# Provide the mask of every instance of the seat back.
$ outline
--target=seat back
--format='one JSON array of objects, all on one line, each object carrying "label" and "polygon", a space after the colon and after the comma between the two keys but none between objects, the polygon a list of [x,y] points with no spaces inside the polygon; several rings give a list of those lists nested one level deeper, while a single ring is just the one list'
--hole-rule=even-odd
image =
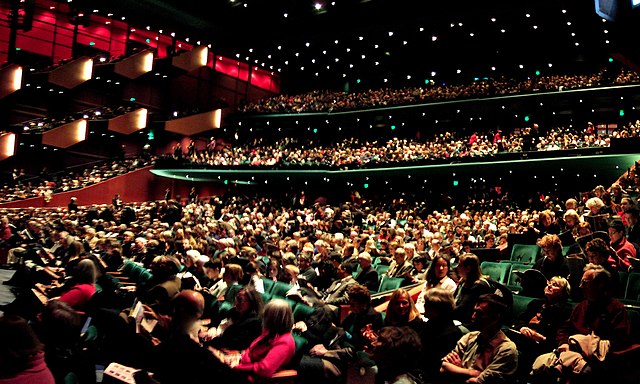
[{"label": "seat back", "polygon": [[389,265],[379,264],[375,266],[376,271],[377,271],[379,276],[381,276],[388,271],[390,267]]},{"label": "seat back", "polygon": [[540,254],[541,250],[538,245],[530,244],[514,244],[511,251],[510,260],[514,262],[529,264],[534,264],[537,260]]},{"label": "seat back", "polygon": [[511,263],[511,268],[507,282],[507,286],[512,290],[516,290],[521,288],[521,280],[519,276],[514,272],[522,272],[528,269],[531,269],[533,265],[531,264],[515,263]]},{"label": "seat back", "polygon": [[293,311],[294,320],[297,322],[300,321],[304,321],[309,318],[309,316],[317,309],[313,307],[302,303],[298,303],[295,307]]},{"label": "seat back", "polygon": [[628,282],[629,276],[629,272],[625,271],[618,271],[618,275],[620,283],[620,285],[617,293],[616,294],[616,298],[623,299],[626,293],[626,289]]},{"label": "seat back", "polygon": [[483,261],[481,264],[481,269],[483,274],[490,276],[492,280],[499,282],[506,285],[508,280],[511,269],[511,264],[507,263],[494,262],[490,261]]},{"label": "seat back", "polygon": [[235,302],[235,298],[239,290],[243,288],[243,285],[239,284],[235,284],[230,286],[229,286],[227,290],[224,295],[224,301],[232,304],[232,306]]},{"label": "seat back", "polygon": [[525,296],[517,295],[513,295],[512,320],[516,320],[526,311],[527,307],[531,301],[535,300],[536,298]]},{"label": "seat back", "polygon": [[381,278],[380,285],[378,289],[379,294],[381,292],[394,291],[399,288],[400,288],[404,280],[404,278],[389,277],[390,276],[384,275]]},{"label": "seat back", "polygon": [[277,296],[282,298],[286,297],[286,293],[293,287],[289,284],[284,282],[279,281],[275,281],[273,287],[270,292],[273,297]]},{"label": "seat back", "polygon": [[265,293],[271,293],[271,291],[275,283],[272,279],[264,277],[262,277],[263,284]]},{"label": "seat back", "polygon": [[638,301],[640,292],[640,272],[633,272],[629,274],[627,282],[626,290],[624,299],[628,300],[634,300]]}]

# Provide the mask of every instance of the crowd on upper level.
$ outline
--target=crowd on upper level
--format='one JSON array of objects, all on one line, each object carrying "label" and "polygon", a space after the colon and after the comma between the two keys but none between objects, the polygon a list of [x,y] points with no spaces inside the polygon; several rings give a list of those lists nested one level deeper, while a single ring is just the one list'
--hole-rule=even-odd
[{"label": "crowd on upper level", "polygon": [[343,169],[364,168],[383,165],[398,166],[414,164],[436,159],[480,158],[505,153],[563,150],[582,148],[609,147],[611,138],[639,137],[640,129],[640,120],[607,134],[599,134],[591,123],[584,129],[576,127],[558,127],[543,131],[537,124],[505,135],[499,129],[493,134],[486,134],[475,132],[469,136],[464,137],[454,132],[445,132],[426,140],[392,138],[376,140],[365,140],[350,138],[328,145],[319,145],[312,139],[299,139],[287,138],[268,144],[266,139],[259,139],[249,145],[239,146],[230,145],[224,146],[209,145],[204,151],[191,150],[184,153],[180,148],[170,155],[177,159],[185,158],[193,163],[222,167],[244,166],[274,168],[300,165]]},{"label": "crowd on upper level", "polygon": [[362,92],[321,91],[317,90],[305,94],[295,95],[278,95],[254,102],[240,108],[240,112],[249,113],[294,113],[327,112],[386,107],[397,105],[418,104],[447,100],[490,97],[537,92],[557,92],[573,89],[614,85],[632,84],[640,82],[640,76],[633,71],[622,69],[616,73],[609,73],[604,69],[597,73],[581,75],[554,75],[531,77],[524,80],[520,80],[501,78],[494,79],[488,78],[479,79],[469,84],[450,84],[436,85],[431,83],[424,87],[396,89],[387,88],[383,89],[373,89]]},{"label": "crowd on upper level", "polygon": [[104,181],[153,164],[153,159],[146,156],[133,158],[113,160],[84,167],[79,170],[67,170],[56,173],[50,173],[46,168],[38,175],[27,175],[24,170],[14,169],[12,173],[12,180],[4,184],[0,190],[0,202],[7,202],[37,197],[44,198],[45,203],[51,200],[53,194],[79,189]]}]

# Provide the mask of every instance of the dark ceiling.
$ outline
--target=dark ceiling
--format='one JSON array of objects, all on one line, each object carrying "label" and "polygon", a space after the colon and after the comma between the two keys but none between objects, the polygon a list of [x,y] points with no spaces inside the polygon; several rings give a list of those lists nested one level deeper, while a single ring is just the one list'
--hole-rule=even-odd
[{"label": "dark ceiling", "polygon": [[437,83],[462,81],[467,82],[475,78],[503,76],[513,77],[574,71],[594,71],[606,64],[609,56],[629,45],[625,33],[612,22],[605,22],[596,14],[593,0],[513,0],[469,1],[336,0],[332,2],[316,0],[97,0],[75,0],[74,4],[124,15],[134,25],[147,25],[155,29],[174,30],[180,39],[188,38],[212,45],[214,53],[240,60],[281,75],[283,90],[303,90],[361,84],[367,88],[423,85],[427,79]]}]

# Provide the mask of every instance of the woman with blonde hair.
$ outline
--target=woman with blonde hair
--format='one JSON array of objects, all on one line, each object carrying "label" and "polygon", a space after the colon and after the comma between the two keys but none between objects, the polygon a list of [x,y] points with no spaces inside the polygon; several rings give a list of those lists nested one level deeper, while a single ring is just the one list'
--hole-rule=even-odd
[{"label": "woman with blonde hair", "polygon": [[402,288],[397,288],[392,294],[387,307],[384,322],[384,326],[391,326],[400,327],[407,326],[419,333],[424,323],[418,310],[415,305],[414,301],[406,290]]}]

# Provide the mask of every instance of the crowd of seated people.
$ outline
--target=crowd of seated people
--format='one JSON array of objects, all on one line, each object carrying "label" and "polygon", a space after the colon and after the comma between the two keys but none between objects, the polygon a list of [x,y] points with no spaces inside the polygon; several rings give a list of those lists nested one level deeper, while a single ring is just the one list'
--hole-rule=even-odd
[{"label": "crowd of seated people", "polygon": [[[3,210],[0,232],[14,257],[16,271],[9,283],[16,294],[15,301],[2,307],[5,316],[20,316],[34,322],[46,308],[63,317],[52,305],[79,316],[91,315],[102,338],[95,359],[88,364],[116,362],[155,373],[160,382],[180,382],[187,374],[190,382],[205,382],[213,374],[240,382],[268,377],[282,368],[296,367],[301,375],[325,382],[344,379],[352,362],[359,367],[378,366],[381,379],[392,380],[401,376],[414,382],[512,382],[519,369],[516,360],[518,340],[512,340],[500,329],[511,322],[508,305],[492,292],[477,257],[468,251],[489,244],[488,238],[527,233],[540,244],[547,260],[557,251],[558,231],[565,231],[564,212],[575,210],[581,223],[588,215],[587,202],[597,198],[614,213],[616,192],[598,187],[583,196],[548,202],[549,209],[519,206],[507,211],[494,206],[429,211],[417,202],[349,201],[340,204],[298,203],[273,198],[230,195],[180,203],[170,200],[136,204],[134,219],[124,219],[124,209],[102,216],[104,207],[80,207],[76,210],[56,209]],[[629,341],[629,316],[610,290],[612,274],[587,253],[577,254],[587,268],[572,289],[582,291],[581,302],[557,331],[557,342],[548,342],[581,363],[578,377],[591,377],[605,368],[597,362],[579,360],[566,345],[570,336],[594,330],[598,337],[611,342],[612,352],[625,347]],[[358,283],[364,253],[374,254],[377,262],[390,265],[383,275],[402,277],[403,288],[392,295],[385,318],[372,307],[371,289]],[[69,358],[61,363],[48,343],[53,338],[44,327],[28,358],[42,356],[54,376],[81,375],[88,366],[77,343],[68,348]],[[636,254],[625,233],[631,224],[614,215],[607,229],[611,267],[621,270]],[[548,333],[559,325],[539,328],[532,319],[520,319],[522,336],[555,338]],[[401,365],[388,365],[393,346],[405,346],[430,360],[408,358]],[[314,314],[294,326],[291,304],[308,306]],[[434,271],[423,275],[413,275],[413,258],[423,257]],[[271,300],[265,295],[267,284],[284,284],[283,300]],[[117,278],[135,264],[137,269],[135,286]],[[588,314],[595,309],[611,321],[593,325]],[[422,291],[419,310],[407,290],[413,286]],[[79,321],[66,314],[59,325],[73,329]],[[549,275],[549,291],[563,287],[564,281]],[[176,350],[180,361],[191,368],[186,372],[173,369]],[[146,321],[139,324],[133,315],[139,301]],[[309,335],[306,346],[295,347],[293,336]],[[630,204],[623,214],[638,212],[633,199],[623,191]],[[553,374],[550,362],[536,370],[542,376]],[[33,288],[47,297],[42,305],[33,300]],[[26,367],[36,364],[42,372],[42,358],[22,361]],[[573,280],[566,269],[558,268],[559,278]],[[15,367],[3,367],[2,375],[17,375]],[[491,344],[491,353],[479,354],[478,346]],[[539,308],[557,305],[553,297]],[[441,340],[437,352],[431,347],[435,339]],[[232,309],[225,312],[223,303],[231,303]],[[543,262],[533,267],[548,271]],[[423,316],[435,320],[423,324]],[[23,326],[9,317],[14,327]]]},{"label": "crowd of seated people", "polygon": [[362,140],[355,138],[348,138],[336,143],[321,145],[311,139],[298,140],[289,138],[272,143],[257,141],[245,146],[223,145],[217,146],[215,150],[196,151],[195,147],[184,154],[179,147],[176,152],[165,156],[179,159],[187,159],[194,163],[220,167],[235,167],[244,166],[268,168],[299,165],[345,169],[381,166],[398,166],[415,164],[436,159],[482,158],[506,152],[513,153],[528,151],[549,151],[582,148],[609,147],[611,138],[637,137],[639,133],[637,121],[609,134],[598,134],[591,125],[585,129],[558,127],[544,132],[536,125],[504,136],[500,131],[494,135],[474,133],[470,136],[463,137],[451,132],[442,133],[425,140],[392,138],[375,140]]},{"label": "crowd of seated people", "polygon": [[144,156],[135,158],[119,159],[90,166],[84,167],[78,171],[69,169],[59,173],[52,174],[45,168],[38,176],[28,175],[22,170],[14,169],[12,176],[12,181],[4,184],[0,190],[0,202],[7,202],[38,197],[44,198],[46,203],[51,200],[52,194],[79,189],[104,181],[153,164],[153,157]]},{"label": "crowd of seated people", "polygon": [[557,75],[541,76],[520,80],[500,78],[494,79],[480,79],[468,84],[447,84],[422,87],[397,89],[375,89],[357,93],[352,93],[332,91],[315,91],[294,96],[280,95],[264,99],[240,108],[242,113],[291,113],[326,112],[383,107],[399,105],[428,103],[434,101],[487,97],[537,92],[562,91],[572,89],[636,83],[640,80],[639,75],[632,71],[622,69],[613,75],[602,69],[599,73],[581,75]]}]

